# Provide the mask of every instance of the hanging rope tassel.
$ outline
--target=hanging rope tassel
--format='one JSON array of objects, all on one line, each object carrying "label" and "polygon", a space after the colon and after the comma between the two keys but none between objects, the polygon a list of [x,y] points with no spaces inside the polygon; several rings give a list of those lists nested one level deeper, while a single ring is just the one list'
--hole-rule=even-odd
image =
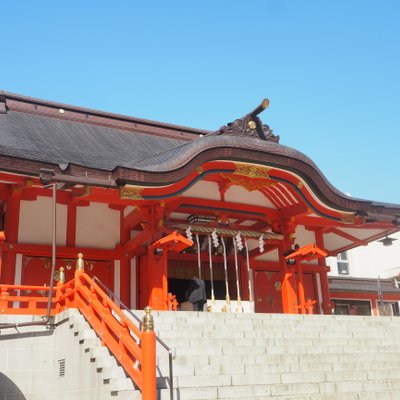
[{"label": "hanging rope tassel", "polygon": [[223,248],[224,268],[225,276],[226,296],[226,304],[222,307],[222,311],[225,312],[230,312],[230,301],[229,290],[228,279],[227,260],[226,248],[225,243],[223,238],[221,235],[221,241]]},{"label": "hanging rope tassel", "polygon": [[238,266],[238,259],[237,252],[238,248],[237,244],[235,240],[233,240],[234,250],[235,268],[236,278],[237,298],[237,305],[235,309],[236,312],[243,312],[243,308],[241,304],[240,287],[239,283]]},{"label": "hanging rope tassel", "polygon": [[212,252],[211,237],[212,236],[208,235],[208,241],[209,259],[210,276],[211,286],[211,295],[212,307],[216,306],[215,305],[214,283],[213,280],[213,271]]},{"label": "hanging rope tassel", "polygon": [[251,304],[254,300],[253,292],[253,286],[252,273],[250,267],[249,252],[247,240],[246,238],[244,241],[245,242],[246,254],[246,260],[247,268],[248,280],[249,300],[249,301]]},{"label": "hanging rope tassel", "polygon": [[202,279],[201,272],[201,262],[200,247],[199,236],[200,235],[196,234],[197,253],[198,267],[198,276],[201,280]]}]

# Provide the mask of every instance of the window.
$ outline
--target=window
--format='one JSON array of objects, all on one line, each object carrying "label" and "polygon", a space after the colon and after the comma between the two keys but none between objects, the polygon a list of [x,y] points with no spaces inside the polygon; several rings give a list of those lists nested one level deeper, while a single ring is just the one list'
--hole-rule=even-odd
[{"label": "window", "polygon": [[348,253],[346,252],[342,252],[337,255],[337,260],[338,274],[341,275],[349,275],[349,266]]}]

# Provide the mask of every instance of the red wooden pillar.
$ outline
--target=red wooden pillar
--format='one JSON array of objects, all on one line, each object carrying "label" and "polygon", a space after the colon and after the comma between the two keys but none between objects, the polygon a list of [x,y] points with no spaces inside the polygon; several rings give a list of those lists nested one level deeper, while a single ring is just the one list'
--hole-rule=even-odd
[{"label": "red wooden pillar", "polygon": [[240,254],[238,254],[239,270],[239,274],[241,293],[242,300],[249,300],[249,285],[248,283],[250,278],[248,275],[246,260],[246,257],[244,257]]},{"label": "red wooden pillar", "polygon": [[130,308],[131,307],[130,302],[130,290],[131,290],[130,286],[131,278],[130,263],[130,259],[127,257],[122,257],[120,260],[120,298],[122,302]]},{"label": "red wooden pillar", "polygon": [[281,232],[284,236],[279,251],[279,262],[283,271],[282,290],[282,298],[283,312],[286,314],[297,314],[298,310],[297,306],[298,302],[296,290],[296,278],[293,269],[290,265],[288,265],[285,259],[285,254],[286,254],[292,251],[292,247],[294,240],[295,224],[291,223],[292,222],[287,220],[281,222]]},{"label": "red wooden pillar", "polygon": [[[321,266],[320,278],[322,299],[322,309],[323,313],[328,315],[332,313],[333,303],[331,302],[331,298],[328,279],[328,273],[330,269],[326,264],[326,259],[322,257],[323,258],[318,258],[318,265]],[[324,250],[324,244],[322,231],[319,230],[315,232],[316,246]]]},{"label": "red wooden pillar", "polygon": [[305,294],[303,282],[303,276],[302,265],[300,261],[296,266],[298,276],[297,280],[298,294],[298,299],[299,305],[298,309],[300,309],[300,313],[302,314],[306,314],[305,301]]},{"label": "red wooden pillar", "polygon": [[165,251],[161,254],[157,254],[157,249],[149,245],[148,256],[148,274],[149,300],[149,305],[152,309],[157,310],[167,310],[167,294],[168,290],[167,271],[167,255]]},{"label": "red wooden pillar", "polygon": [[148,246],[148,279],[150,291],[149,304],[153,309],[162,310],[168,310],[168,291],[167,268],[167,263],[168,259],[167,254],[170,250],[178,253],[187,247],[192,246],[193,242],[185,237],[175,232],[174,232],[166,236],[165,236]]},{"label": "red wooden pillar", "polygon": [[[1,278],[2,264],[3,255],[4,247],[4,242],[6,238],[5,237],[4,231],[0,231],[0,276]],[[0,282],[1,284],[1,280]]]},{"label": "red wooden pillar", "polygon": [[76,243],[76,234],[77,210],[77,206],[76,202],[70,202],[67,207],[67,213],[68,211],[67,218],[67,224],[66,241],[66,245],[70,247],[75,247]]},{"label": "red wooden pillar", "polygon": [[[119,284],[120,290],[120,298],[122,302],[130,308],[131,307],[130,300],[131,299],[130,292],[132,290],[130,286],[131,280],[130,261],[130,257],[126,256],[120,258],[120,280]],[[125,246],[129,239],[130,230],[127,230],[124,225],[124,209],[120,209],[120,244],[124,246],[124,254],[125,252]],[[117,283],[115,281],[114,285]]]}]

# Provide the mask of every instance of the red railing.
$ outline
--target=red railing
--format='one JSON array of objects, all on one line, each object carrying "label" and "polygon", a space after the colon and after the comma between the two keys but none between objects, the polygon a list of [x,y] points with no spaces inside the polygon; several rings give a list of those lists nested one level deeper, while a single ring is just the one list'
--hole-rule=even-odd
[{"label": "red railing", "polygon": [[[45,286],[12,285],[8,285],[0,284],[0,313],[3,314],[39,315],[43,315],[45,313],[48,302],[49,287]],[[55,315],[56,301],[56,297],[53,297],[51,309],[51,315]],[[55,289],[53,289],[53,293],[55,293]]]},{"label": "red railing", "polygon": [[[51,316],[69,308],[78,308],[88,322],[96,332],[104,344],[116,358],[126,372],[141,391],[143,400],[156,400],[156,341],[148,309],[147,316],[148,324],[143,324],[144,329],[140,330],[90,277],[82,270],[75,271],[75,278],[65,284],[59,282],[54,290],[54,294],[51,309]],[[0,314],[9,314],[43,315],[47,305],[48,287],[20,285],[0,285]]]}]

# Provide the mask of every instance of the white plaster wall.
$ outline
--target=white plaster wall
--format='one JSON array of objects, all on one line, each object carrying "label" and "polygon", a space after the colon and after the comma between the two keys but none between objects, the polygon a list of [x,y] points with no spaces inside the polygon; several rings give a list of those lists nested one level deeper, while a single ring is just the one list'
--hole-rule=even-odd
[{"label": "white plaster wall", "polygon": [[295,236],[296,236],[295,243],[302,247],[309,244],[314,244],[315,242],[315,233],[312,231],[306,230],[303,225],[299,225],[296,227]]},{"label": "white plaster wall", "polygon": [[137,208],[133,206],[127,206],[123,211],[123,214],[125,218],[130,212],[131,212]]},{"label": "white plaster wall", "polygon": [[253,205],[271,208],[275,209],[276,208],[269,200],[265,195],[258,191],[254,191],[250,192],[239,186],[236,185],[229,187],[225,194],[225,200],[229,202],[233,202]]},{"label": "white plaster wall", "polygon": [[205,199],[216,200],[220,200],[219,187],[217,183],[213,182],[200,181],[196,183],[183,193],[182,196],[187,197],[193,197]]},{"label": "white plaster wall", "polygon": [[[52,198],[38,196],[37,200],[33,201],[21,201],[20,210],[18,242],[28,244],[52,244]],[[67,206],[65,205],[57,204],[56,211],[56,221],[57,225],[56,232],[57,245],[65,246],[66,242],[67,212]]]},{"label": "white plaster wall", "polygon": [[273,250],[260,256],[256,256],[255,259],[258,261],[279,261],[279,253],[277,249]]},{"label": "white plaster wall", "polygon": [[77,247],[86,247],[110,249],[114,248],[117,243],[119,243],[120,233],[120,212],[117,210],[110,209],[107,204],[97,203],[90,203],[90,205],[85,207],[77,207],[77,222],[76,243]]},{"label": "white plaster wall", "polygon": [[329,251],[334,251],[339,248],[342,248],[349,245],[353,244],[353,242],[334,233],[323,234],[324,245],[325,249]]},{"label": "white plaster wall", "polygon": [[[400,232],[389,236],[399,239],[393,242],[392,246],[385,246],[380,242],[373,242],[366,246],[362,246],[349,251],[348,252],[349,260],[350,276],[354,277],[377,278],[378,274],[381,278],[392,277],[400,273]],[[336,258],[334,257],[327,258],[327,262],[331,267],[330,275],[338,276]]]}]

